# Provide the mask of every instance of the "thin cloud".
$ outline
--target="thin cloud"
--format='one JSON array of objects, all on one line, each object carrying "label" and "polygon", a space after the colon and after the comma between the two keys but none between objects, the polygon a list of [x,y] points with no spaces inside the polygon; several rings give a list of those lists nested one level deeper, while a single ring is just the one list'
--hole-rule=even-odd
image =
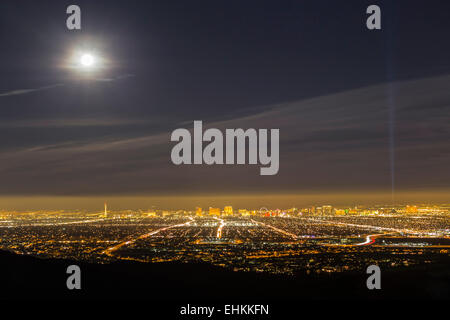
[{"label": "thin cloud", "polygon": [[105,119],[85,118],[62,118],[60,119],[39,119],[33,120],[11,121],[0,121],[0,128],[56,128],[79,127],[102,127],[123,126],[150,125],[157,122],[153,120],[143,119],[127,119],[109,118]]},{"label": "thin cloud", "polygon": [[53,85],[36,88],[26,89],[22,89],[14,90],[2,93],[0,93],[0,97],[13,96],[17,95],[21,95],[39,91],[41,91],[50,89],[61,86],[64,84],[55,84]]},{"label": "thin cloud", "polygon": [[[49,194],[154,193],[217,192],[242,191],[267,192],[288,190],[301,192],[305,190],[390,189],[391,174],[389,159],[389,112],[387,83],[279,105],[254,114],[220,121],[204,121],[204,129],[214,127],[223,131],[227,128],[280,128],[280,173],[269,180],[258,175],[258,168],[249,166],[175,166],[170,159],[170,153],[174,143],[170,143],[170,130],[165,126],[138,136],[123,136],[122,131],[109,135],[99,135],[96,130],[89,136],[75,137],[69,134],[66,139],[56,143],[43,139],[34,144],[10,149],[0,153],[0,171],[4,184],[0,185],[0,194],[32,194],[38,192]],[[447,168],[450,160],[448,121],[448,109],[450,105],[450,94],[447,89],[450,82],[450,75],[441,77],[391,83],[395,86],[396,118],[396,168],[395,175],[398,188],[446,188],[449,177]],[[192,120],[182,125],[192,130]],[[440,108],[429,108],[439,102]],[[62,127],[61,136],[68,128]],[[19,130],[17,134],[24,135],[24,131]],[[72,119],[77,125],[80,119]]]},{"label": "thin cloud", "polygon": [[110,82],[124,79],[133,77],[136,75],[132,74],[124,74],[126,75],[121,75],[116,77],[108,78],[99,78],[95,79],[95,81],[102,82]]},{"label": "thin cloud", "polygon": [[[60,84],[56,84],[37,88],[21,89],[14,90],[1,93],[0,92],[0,97],[4,97],[20,95],[41,91],[48,90],[57,87],[65,85],[61,83]],[[99,78],[95,79],[95,81],[102,82],[111,82],[124,79],[130,78],[136,76],[133,74],[124,74],[126,75],[121,75],[116,77],[108,78]]]}]

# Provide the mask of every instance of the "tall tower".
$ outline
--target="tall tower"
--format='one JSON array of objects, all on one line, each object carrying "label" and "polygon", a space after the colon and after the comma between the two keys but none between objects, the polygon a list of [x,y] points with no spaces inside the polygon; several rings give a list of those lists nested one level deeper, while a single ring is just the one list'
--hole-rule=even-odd
[{"label": "tall tower", "polygon": [[105,200],[104,207],[104,216],[106,219],[107,215],[107,204]]}]

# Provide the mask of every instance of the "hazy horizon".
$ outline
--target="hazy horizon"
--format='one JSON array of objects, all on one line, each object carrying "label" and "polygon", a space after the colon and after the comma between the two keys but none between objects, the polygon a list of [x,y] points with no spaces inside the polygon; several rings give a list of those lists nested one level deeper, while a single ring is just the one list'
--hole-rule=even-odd
[{"label": "hazy horizon", "polygon": [[313,205],[351,206],[360,205],[369,205],[446,204],[450,203],[448,196],[449,191],[443,190],[425,192],[421,191],[397,192],[392,200],[391,193],[381,192],[326,193],[268,194],[254,194],[240,195],[236,194],[222,195],[193,195],[173,196],[163,195],[159,196],[151,195],[147,196],[143,195],[132,196],[128,195],[78,196],[0,196],[0,210],[15,210],[19,211],[36,210],[77,210],[102,211],[104,202],[108,203],[109,210],[126,210],[149,209],[154,208],[172,210],[193,210],[198,206],[206,209],[210,207],[222,207],[230,205],[236,208],[257,209],[261,207],[274,208],[306,207]]}]

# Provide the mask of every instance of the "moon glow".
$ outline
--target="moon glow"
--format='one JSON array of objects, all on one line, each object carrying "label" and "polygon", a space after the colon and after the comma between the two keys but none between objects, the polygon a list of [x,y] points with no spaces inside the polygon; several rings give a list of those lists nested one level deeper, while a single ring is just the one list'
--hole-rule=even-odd
[{"label": "moon glow", "polygon": [[88,68],[94,66],[95,62],[95,57],[90,54],[87,53],[82,55],[81,54],[80,61],[81,66]]}]

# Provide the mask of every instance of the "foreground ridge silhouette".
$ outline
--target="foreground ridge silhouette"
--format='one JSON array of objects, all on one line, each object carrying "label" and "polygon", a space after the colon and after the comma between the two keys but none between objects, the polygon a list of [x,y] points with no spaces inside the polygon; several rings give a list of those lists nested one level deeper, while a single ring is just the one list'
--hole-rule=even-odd
[{"label": "foreground ridge silhouette", "polygon": [[[450,299],[450,272],[448,268],[450,257],[446,256],[432,265],[394,269],[382,271],[382,290],[368,290],[366,286],[367,273],[363,272],[356,272],[310,275],[299,273],[293,276],[248,272],[237,272],[204,263],[146,263],[123,261],[106,264],[97,264],[61,259],[44,259],[0,251],[0,281],[2,285],[0,299],[19,299],[48,300],[59,299],[63,300],[80,299],[124,299],[181,302],[190,301],[221,302],[252,300],[276,301],[351,299],[365,300],[380,299]],[[81,267],[82,290],[67,290],[66,285],[66,269],[71,263]]]}]

